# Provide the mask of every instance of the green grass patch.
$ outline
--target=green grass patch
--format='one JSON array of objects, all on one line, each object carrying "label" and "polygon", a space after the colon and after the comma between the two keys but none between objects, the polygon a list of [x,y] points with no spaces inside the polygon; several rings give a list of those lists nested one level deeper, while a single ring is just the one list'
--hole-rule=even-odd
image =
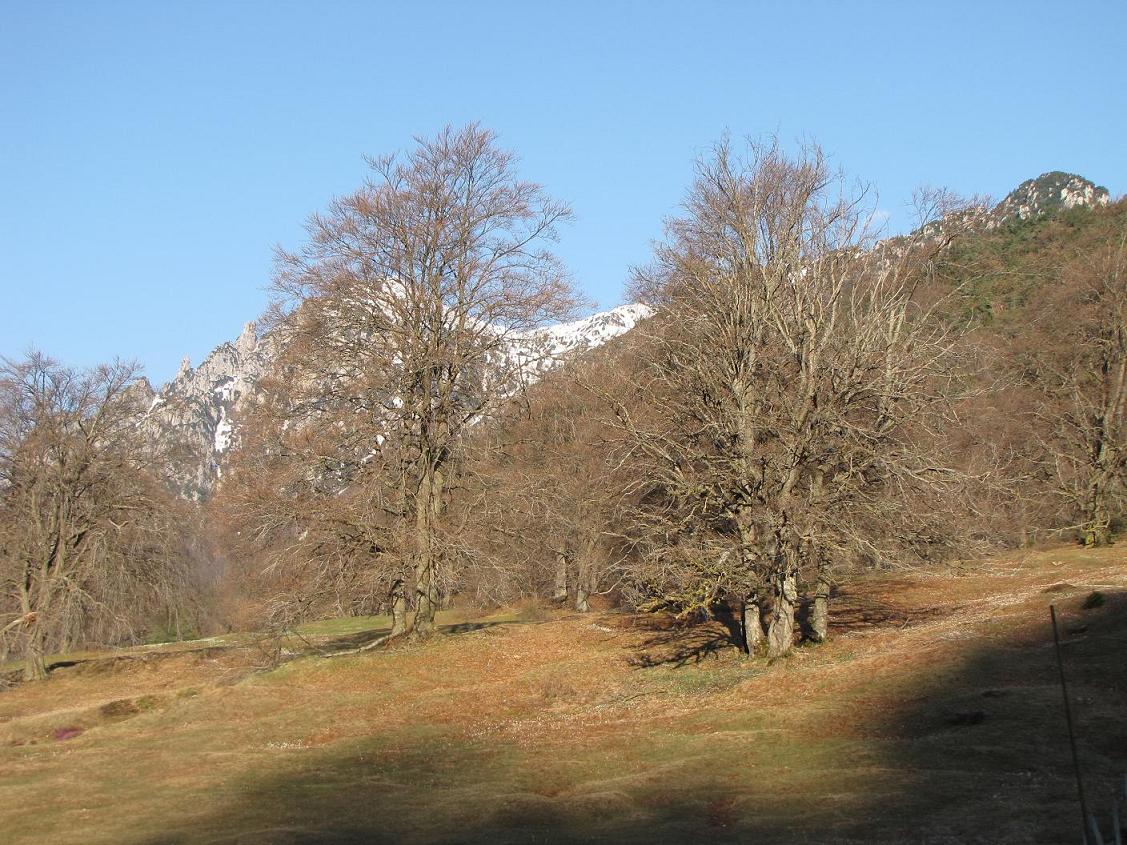
[{"label": "green grass patch", "polygon": [[317,637],[345,636],[374,631],[384,628],[390,628],[391,624],[390,616],[385,615],[372,616],[342,617],[309,622],[296,627],[295,631],[302,636]]}]

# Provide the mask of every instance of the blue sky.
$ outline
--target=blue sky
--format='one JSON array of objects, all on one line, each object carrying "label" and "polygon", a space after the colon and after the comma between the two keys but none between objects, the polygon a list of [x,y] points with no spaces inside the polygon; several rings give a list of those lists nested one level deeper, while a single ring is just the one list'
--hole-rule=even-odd
[{"label": "blue sky", "polygon": [[572,204],[578,219],[564,231],[559,250],[579,286],[602,307],[619,303],[630,266],[643,262],[690,179],[693,160],[722,134],[815,138],[841,167],[876,186],[893,228],[905,226],[911,189],[923,183],[1000,197],[1024,179],[1054,168],[1081,173],[1120,195],[1127,189],[1127,2],[828,3],[769,2],[374,3],[288,2],[0,2],[0,355],[17,355],[33,344],[70,363],[84,366],[117,356],[139,359],[155,383],[169,379],[186,353],[195,363],[264,307],[274,244],[299,245],[304,217],[364,180],[363,155],[391,152],[448,124],[479,120],[521,155],[522,172]]}]

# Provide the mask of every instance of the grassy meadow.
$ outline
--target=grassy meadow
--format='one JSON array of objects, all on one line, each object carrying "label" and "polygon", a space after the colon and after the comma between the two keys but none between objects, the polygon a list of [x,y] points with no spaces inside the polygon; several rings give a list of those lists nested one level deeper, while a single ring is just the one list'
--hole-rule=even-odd
[{"label": "grassy meadow", "polygon": [[1049,603],[1057,603],[1090,802],[1105,816],[1127,766],[1127,559],[1123,551],[1059,547],[1011,554],[934,574],[899,572],[872,576],[843,588],[833,607],[832,640],[773,663],[741,656],[721,623],[681,624],[667,617],[604,611],[584,615],[527,608],[483,618],[464,611],[446,611],[434,642],[357,651],[387,627],[381,617],[317,622],[281,643],[247,634],[112,652],[59,656],[47,682],[18,684],[11,664],[0,700],[0,840],[9,843],[113,843],[123,845],[198,843],[851,842],[1077,842],[1079,816],[1049,622]]}]

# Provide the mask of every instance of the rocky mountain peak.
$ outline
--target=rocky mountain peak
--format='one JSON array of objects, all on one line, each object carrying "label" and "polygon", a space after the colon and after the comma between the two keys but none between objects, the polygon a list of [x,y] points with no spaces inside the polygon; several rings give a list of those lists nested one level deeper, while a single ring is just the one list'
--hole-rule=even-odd
[{"label": "rocky mountain peak", "polygon": [[1024,181],[1001,201],[990,214],[999,224],[1013,219],[1022,220],[1054,213],[1080,206],[1100,206],[1109,204],[1110,198],[1108,190],[1079,175],[1060,171],[1051,171],[1036,178]]},{"label": "rocky mountain peak", "polygon": [[253,320],[244,324],[243,330],[234,345],[237,353],[241,356],[247,356],[252,355],[257,345],[258,339],[256,332],[256,324]]},{"label": "rocky mountain peak", "polygon": [[194,369],[186,356],[176,376],[156,394],[144,422],[152,436],[175,444],[184,457],[183,466],[176,480],[181,493],[189,498],[205,498],[221,473],[222,459],[236,440],[236,421],[243,403],[254,395],[258,381],[274,361],[272,344],[257,336],[254,322],[246,324],[236,341],[220,344]]},{"label": "rocky mountain peak", "polygon": [[[1108,190],[1079,175],[1057,171],[1052,171],[1021,183],[993,208],[980,204],[954,211],[928,223],[914,233],[928,239],[941,238],[954,232],[990,231],[1010,222],[1050,216],[1076,207],[1094,207],[1107,205],[1111,200]],[[896,243],[899,238],[891,238],[890,243]]]}]

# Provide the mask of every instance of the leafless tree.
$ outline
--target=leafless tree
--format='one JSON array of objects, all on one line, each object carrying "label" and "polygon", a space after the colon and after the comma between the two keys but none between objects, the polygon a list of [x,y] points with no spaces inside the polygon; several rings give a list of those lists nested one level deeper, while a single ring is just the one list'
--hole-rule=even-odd
[{"label": "leafless tree", "polygon": [[[226,590],[241,592],[252,610],[244,606],[238,614],[243,624],[285,630],[312,616],[371,614],[385,608],[393,613],[395,634],[403,633],[405,622],[404,593],[408,564],[403,558],[401,541],[381,506],[389,486],[382,462],[363,460],[363,454],[347,456],[342,444],[344,423],[353,424],[354,413],[335,413],[327,407],[313,424],[293,425],[287,391],[267,379],[262,382],[262,402],[240,421],[240,441],[218,490],[207,508],[218,529],[221,545],[231,563],[226,574]],[[398,601],[387,606],[392,593]]]},{"label": "leafless tree", "polygon": [[1121,228],[1103,234],[1103,239],[1065,260],[1033,309],[1032,329],[1017,348],[1016,363],[1037,392],[1031,415],[1041,440],[1043,475],[1051,480],[1050,489],[1062,512],[1060,521],[1079,533],[1086,545],[1103,546],[1112,540],[1112,520],[1122,512],[1127,479],[1127,277],[1127,233]]},{"label": "leafless tree", "polygon": [[319,582],[339,576],[341,554],[350,559],[349,571],[367,571],[366,584],[383,584],[398,623],[413,589],[411,634],[422,638],[431,632],[442,583],[450,577],[451,548],[446,517],[447,501],[458,476],[460,447],[467,428],[493,414],[499,402],[521,388],[521,362],[509,354],[514,337],[571,313],[575,303],[559,261],[547,248],[571,212],[533,183],[517,178],[515,156],[499,148],[493,133],[473,125],[419,141],[407,156],[371,159],[372,178],[362,189],[338,199],[308,222],[308,243],[298,252],[279,252],[270,319],[283,352],[273,384],[279,406],[277,460],[291,463],[289,493],[301,492],[281,524],[272,515],[250,520],[248,531],[286,530],[305,554],[316,543]]},{"label": "leafless tree", "polygon": [[579,612],[590,610],[592,596],[612,590],[618,584],[620,552],[615,527],[620,520],[622,478],[614,465],[616,430],[604,402],[586,387],[593,382],[606,390],[608,378],[621,362],[616,351],[604,347],[547,376],[528,392],[528,403],[512,403],[505,414],[471,441],[470,455],[474,479],[473,494],[458,502],[459,510],[472,514],[478,530],[469,533],[476,565],[469,574],[488,599],[501,604],[523,595],[549,596],[558,603],[570,602]]},{"label": "leafless tree", "polygon": [[135,365],[117,363],[83,371],[67,368],[36,352],[19,361],[4,360],[0,369],[0,591],[0,627],[6,640],[14,638],[25,659],[25,677],[33,679],[45,677],[45,653],[87,638],[106,642],[133,632],[146,611],[175,600],[175,593],[184,583],[184,541],[178,507],[161,480],[166,463],[140,430],[143,397],[133,387],[138,376]]},{"label": "leafless tree", "polygon": [[[936,319],[915,295],[939,241],[922,227],[916,237],[878,245],[864,191],[849,193],[815,146],[788,157],[777,143],[751,145],[743,158],[725,140],[700,164],[681,216],[668,222],[666,242],[656,247],[654,263],[636,273],[635,291],[657,314],[640,328],[650,344],[649,365],[631,397],[611,397],[630,443],[626,460],[643,469],[635,489],[638,577],[681,605],[707,606],[721,596],[742,596],[749,651],[765,643],[770,656],[785,654],[793,645],[800,575],[816,577],[814,636],[826,634],[826,607],[833,568],[904,552],[933,553],[944,541],[928,523],[927,510],[957,475],[940,454],[940,432],[955,385],[952,363],[957,332]],[[773,609],[766,632],[761,626],[765,599]]]}]

